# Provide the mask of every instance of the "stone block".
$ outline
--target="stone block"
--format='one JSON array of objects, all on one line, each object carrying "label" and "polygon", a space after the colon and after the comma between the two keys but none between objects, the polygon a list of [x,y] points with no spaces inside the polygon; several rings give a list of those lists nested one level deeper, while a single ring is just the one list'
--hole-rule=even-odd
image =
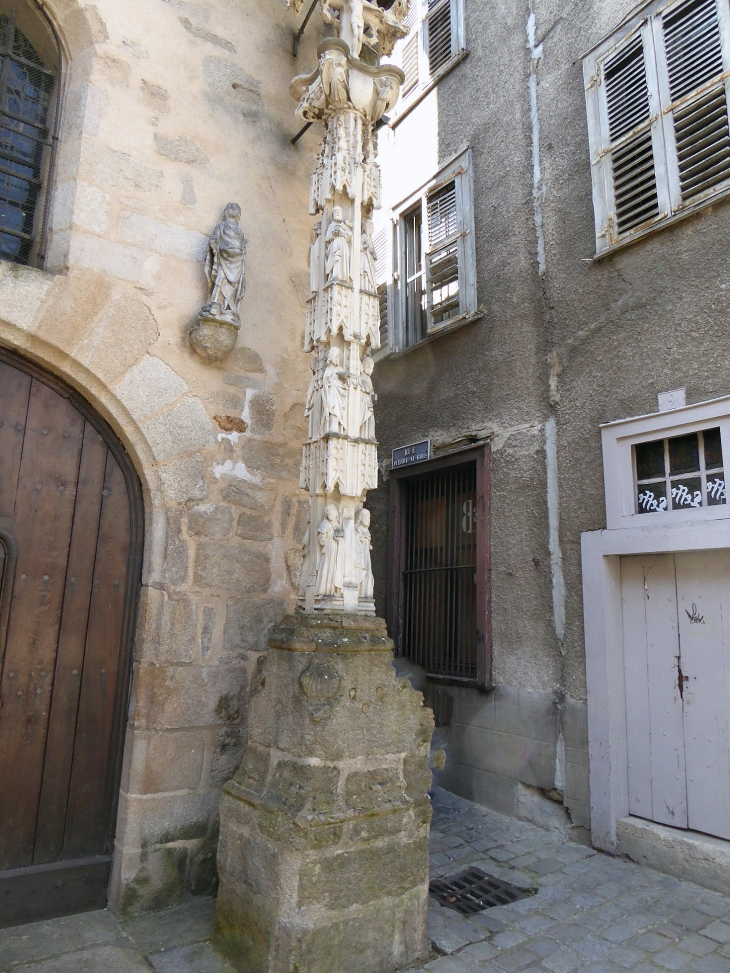
[{"label": "stone block", "polygon": [[147,956],[147,961],[157,973],[230,973],[230,967],[219,957],[208,943],[198,943],[190,945],[174,948],[152,955]]},{"label": "stone block", "polygon": [[521,732],[522,736],[536,741],[554,746],[557,738],[558,720],[557,708],[550,692],[531,692],[520,688],[518,704]]},{"label": "stone block", "polygon": [[215,748],[211,768],[211,780],[221,784],[231,779],[240,768],[244,755],[244,733],[238,726],[225,726],[216,733]]},{"label": "stone block", "polygon": [[342,852],[305,863],[300,870],[297,895],[299,907],[319,906],[331,909],[344,909],[356,905],[362,905],[387,897],[398,897],[428,882],[428,841],[426,836],[411,841],[393,840],[384,845],[373,847],[364,846],[352,851]]},{"label": "stone block", "polygon": [[585,701],[577,700],[566,696],[563,703],[563,734],[566,748],[588,751],[588,734],[587,705]]},{"label": "stone block", "polygon": [[[124,834],[125,845],[130,848],[140,848],[144,859],[145,850],[153,847],[200,840],[207,835],[216,816],[218,793],[211,791],[187,793],[135,795],[120,793],[118,834]],[[185,883],[183,878],[180,892],[184,893]]]},{"label": "stone block", "polygon": [[170,502],[183,502],[202,499],[207,496],[207,487],[204,474],[205,465],[203,458],[199,455],[194,455],[166,464],[159,467],[160,486],[163,499]]},{"label": "stone block", "polygon": [[298,498],[296,504],[296,512],[293,530],[293,536],[296,541],[302,542],[308,526],[310,513],[310,500]]},{"label": "stone block", "polygon": [[12,264],[6,265],[0,279],[0,319],[30,332],[39,317],[43,304],[50,295],[54,280],[48,273]]},{"label": "stone block", "polygon": [[[96,320],[109,303],[112,296],[112,285],[106,276],[85,271],[70,270],[65,278],[64,300],[53,302],[44,309],[39,325],[35,330],[36,334],[65,350],[71,350],[92,331]],[[84,307],[84,315],[79,315],[78,307]]]},{"label": "stone block", "polygon": [[236,530],[236,535],[242,539],[256,541],[269,541],[273,539],[274,535],[273,523],[270,515],[263,515],[251,512],[244,512],[239,515]]},{"label": "stone block", "polygon": [[128,371],[114,389],[116,395],[134,418],[140,422],[174,402],[188,391],[187,383],[162,360],[146,354],[143,359]]},{"label": "stone block", "polygon": [[195,562],[194,582],[198,587],[240,591],[244,593],[263,593],[267,591],[271,582],[270,553],[263,551],[254,550],[206,539],[198,543]]},{"label": "stone block", "polygon": [[574,801],[588,805],[590,802],[588,768],[580,764],[566,761],[565,772],[565,794],[566,800]]},{"label": "stone block", "polygon": [[348,807],[359,811],[375,811],[387,806],[404,802],[403,786],[395,769],[388,767],[372,770],[352,772],[348,775],[345,782],[345,800]]},{"label": "stone block", "polygon": [[214,445],[215,441],[211,420],[201,401],[196,398],[186,398],[170,409],[159,414],[145,423],[142,428],[158,462],[162,463],[182,453],[190,452],[201,447]]},{"label": "stone block", "polygon": [[175,139],[170,139],[155,132],[154,137],[154,148],[157,153],[174,161],[189,165],[204,166],[209,164],[209,158],[206,152],[191,139],[186,136],[181,136]]},{"label": "stone block", "polygon": [[139,161],[130,154],[113,150],[99,143],[85,141],[81,157],[80,178],[88,177],[89,181],[99,186],[141,190],[145,192],[155,192],[161,189],[163,182],[163,172],[158,168]]},{"label": "stone block", "polygon": [[226,617],[224,633],[224,652],[228,655],[242,655],[248,651],[263,651],[272,630],[284,614],[285,606],[283,602],[277,599],[253,599],[242,597],[230,598],[226,607]]},{"label": "stone block", "polygon": [[182,511],[178,509],[170,509],[165,512],[164,556],[160,566],[159,579],[166,583],[174,585],[182,585],[187,581],[189,552],[188,546],[182,535]]},{"label": "stone block", "polygon": [[277,495],[272,491],[247,481],[224,475],[221,479],[222,486],[221,493],[222,499],[226,502],[256,510],[268,510],[272,508]]},{"label": "stone block", "polygon": [[232,363],[238,369],[245,372],[254,373],[265,373],[265,367],[262,358],[255,350],[245,346],[239,346],[233,354]]},{"label": "stone block", "polygon": [[297,547],[286,551],[284,557],[290,584],[295,590],[299,589],[301,578],[301,574],[303,567],[303,551],[301,547]]},{"label": "stone block", "polygon": [[283,429],[284,434],[295,441],[304,441],[308,434],[307,422],[304,416],[304,403],[296,403],[284,414]]},{"label": "stone block", "polygon": [[120,213],[118,224],[118,233],[120,238],[137,246],[164,254],[168,254],[182,259],[199,261],[203,259],[207,250],[208,238],[196,231],[186,229],[177,225],[165,223],[136,212],[125,210]]},{"label": "stone block", "polygon": [[203,613],[203,621],[201,631],[201,656],[204,662],[213,647],[213,637],[216,621],[216,610],[211,606],[205,606]]},{"label": "stone block", "polygon": [[132,771],[129,784],[131,793],[149,794],[197,789],[200,783],[205,753],[205,738],[201,732],[174,732],[136,733],[134,744],[136,752],[139,748],[140,756],[135,752],[134,764],[141,763],[138,772]]},{"label": "stone block", "polygon": [[236,48],[234,44],[227,39],[223,38],[187,17],[179,17],[180,22],[185,29],[195,37],[222,48],[232,54],[236,54]]},{"label": "stone block", "polygon": [[259,391],[251,395],[248,402],[250,421],[250,431],[252,435],[264,437],[272,436],[274,428],[278,404],[278,398],[269,392]]},{"label": "stone block", "polygon": [[188,515],[188,533],[192,536],[198,536],[214,538],[227,537],[231,532],[233,527],[234,513],[228,505],[207,504],[193,507]]},{"label": "stone block", "polygon": [[168,115],[171,111],[170,102],[170,94],[166,89],[143,79],[140,86],[145,104],[154,112]]},{"label": "stone block", "polygon": [[235,96],[237,92],[244,92],[255,95],[261,95],[261,83],[247,73],[237,64],[222,58],[208,55],[204,58],[203,67],[203,76],[206,83],[217,92],[229,96]]},{"label": "stone block", "polygon": [[197,614],[197,606],[186,594],[172,593],[156,588],[143,587],[140,599],[138,634],[136,644],[136,656],[142,663],[191,663],[195,655],[195,634]]},{"label": "stone block", "polygon": [[69,264],[108,274],[118,279],[140,283],[145,278],[149,253],[142,249],[110,241],[100,237],[86,235],[79,232],[72,236],[69,257]]},{"label": "stone block", "polygon": [[73,223],[81,228],[100,235],[107,233],[109,222],[110,200],[109,194],[98,188],[79,181],[77,185],[73,210]]},{"label": "stone block", "polygon": [[524,739],[523,744],[523,762],[519,778],[523,783],[547,790],[553,789],[555,785],[555,749],[553,745],[537,742],[531,739]]},{"label": "stone block", "polygon": [[214,667],[172,666],[141,666],[137,674],[137,691],[132,719],[135,725],[141,728],[173,729],[238,724],[245,712],[245,692],[248,682],[246,672],[241,667],[230,665],[219,665]]},{"label": "stone block", "polygon": [[429,757],[425,755],[413,754],[407,754],[404,759],[403,772],[406,784],[406,796],[412,800],[422,798],[424,793],[428,792],[432,785],[432,775],[429,763]]},{"label": "stone block", "polygon": [[[75,356],[93,372],[109,384],[113,384],[144,355],[148,347],[156,341],[159,335],[154,318],[146,304],[134,294],[126,291],[116,295],[105,312],[97,321],[92,332],[79,343],[74,352]],[[103,267],[92,267],[90,269],[109,270]],[[114,275],[125,277],[124,273]],[[103,243],[96,240],[94,245]]]},{"label": "stone block", "polygon": [[124,931],[137,945],[146,954],[174,948],[208,940],[213,932],[215,921],[215,902],[210,898],[198,897],[192,901],[184,905],[153,916],[142,916],[125,920],[122,927]]},{"label": "stone block", "polygon": [[244,444],[243,453],[244,461],[249,468],[258,471],[275,478],[298,479],[301,459],[301,447],[288,443],[279,443],[266,440],[249,440]]}]

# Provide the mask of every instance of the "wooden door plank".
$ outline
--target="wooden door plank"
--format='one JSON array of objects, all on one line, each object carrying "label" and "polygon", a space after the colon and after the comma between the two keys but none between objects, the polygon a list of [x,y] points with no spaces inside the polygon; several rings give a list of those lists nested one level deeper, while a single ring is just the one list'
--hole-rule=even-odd
[{"label": "wooden door plank", "polygon": [[114,457],[109,451],[105,479],[80,698],[63,851],[64,859],[107,852],[111,836],[106,796],[115,712],[118,702],[117,677],[120,660],[120,646],[124,615],[130,543],[130,507],[125,478]]},{"label": "wooden door plank", "polygon": [[675,562],[673,555],[658,555],[644,558],[648,657],[649,706],[651,738],[652,806],[652,821],[680,828],[687,828],[686,772],[685,767],[683,709],[678,680],[679,642],[677,613]]},{"label": "wooden door plank", "polygon": [[4,667],[0,687],[0,781],[12,781],[12,787],[0,787],[0,870],[31,864],[46,739],[47,725],[56,652],[84,420],[68,400],[41,383],[32,381],[15,507],[15,534],[19,548]]},{"label": "wooden door plank", "polygon": [[30,376],[0,361],[0,518],[12,518],[13,514],[18,480],[31,384]]},{"label": "wooden door plank", "polygon": [[687,677],[684,692],[684,708],[689,828],[730,840],[730,734],[729,730],[730,656],[730,555],[724,551],[706,551],[676,555],[682,673]]},{"label": "wooden door plank", "polygon": [[110,856],[58,863],[0,872],[0,929],[27,923],[94,910],[106,908],[112,861]]},{"label": "wooden door plank", "polygon": [[64,598],[52,696],[48,735],[33,860],[37,864],[55,861],[61,857],[68,797],[87,630],[107,457],[106,442],[88,421],[85,428]]},{"label": "wooden door plank", "polygon": [[646,599],[644,587],[644,564],[642,559],[637,557],[626,557],[621,559],[622,610],[623,620],[626,697],[629,803],[629,813],[648,819],[652,817],[651,758],[649,707],[648,646],[646,622]]}]

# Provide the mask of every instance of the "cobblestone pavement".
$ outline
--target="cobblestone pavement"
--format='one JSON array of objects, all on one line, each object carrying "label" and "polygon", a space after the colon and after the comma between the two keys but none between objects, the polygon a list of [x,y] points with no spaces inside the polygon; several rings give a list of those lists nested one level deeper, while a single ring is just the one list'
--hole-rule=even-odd
[{"label": "cobblestone pavement", "polygon": [[[570,841],[562,831],[547,831],[479,807],[441,790],[435,791],[431,863],[433,876],[448,876],[472,865],[518,886],[536,887],[539,893],[508,906],[492,908],[468,920],[432,901],[429,922],[434,958],[418,973],[573,973],[619,973],[628,969],[640,973],[681,970],[691,973],[730,973],[730,895],[726,897],[629,862],[603,855]],[[119,922],[105,911],[0,930],[0,973],[153,973],[232,973],[208,944],[214,922],[214,902],[200,898],[180,908],[150,916]]]},{"label": "cobblestone pavement", "polygon": [[640,973],[681,970],[691,973],[730,973],[730,898],[621,859],[604,855],[569,840],[561,831],[547,831],[479,807],[440,789],[435,793],[431,840],[432,876],[450,876],[471,865],[517,886],[538,888],[538,894],[507,906],[494,907],[467,920],[431,900],[429,920],[430,937],[439,956],[431,960],[419,973],[539,973],[619,973],[628,969]]}]

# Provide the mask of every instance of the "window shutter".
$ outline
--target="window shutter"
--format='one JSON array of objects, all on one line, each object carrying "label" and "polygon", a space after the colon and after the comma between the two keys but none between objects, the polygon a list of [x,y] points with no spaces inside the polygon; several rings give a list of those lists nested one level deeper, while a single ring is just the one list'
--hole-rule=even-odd
[{"label": "window shutter", "polygon": [[419,36],[417,32],[409,37],[405,43],[402,55],[402,67],[405,77],[402,93],[405,96],[415,88],[419,80]]},{"label": "window shutter", "polygon": [[430,328],[436,327],[459,315],[461,307],[460,271],[462,264],[462,241],[457,184],[455,179],[427,197],[426,204],[428,251],[426,258],[427,276],[427,298]]},{"label": "window shutter", "polygon": [[671,108],[671,123],[674,131],[668,131],[668,142],[675,142],[678,180],[674,203],[678,206],[714,189],[730,178],[730,134],[726,86],[723,74],[726,69],[716,0],[689,0],[661,16],[666,75],[664,79],[666,108]]},{"label": "window shutter", "polygon": [[643,32],[638,32],[625,46],[604,61],[602,67],[602,83],[608,139],[607,147],[610,158],[610,176],[612,185],[613,207],[609,214],[608,234],[613,237],[627,233],[643,225],[660,214],[653,142],[651,108]]},{"label": "window shutter", "polygon": [[453,7],[456,0],[428,0],[428,10],[426,24],[426,30],[429,72],[431,76],[435,75],[451,58],[454,54],[454,41],[455,33],[453,21]]}]

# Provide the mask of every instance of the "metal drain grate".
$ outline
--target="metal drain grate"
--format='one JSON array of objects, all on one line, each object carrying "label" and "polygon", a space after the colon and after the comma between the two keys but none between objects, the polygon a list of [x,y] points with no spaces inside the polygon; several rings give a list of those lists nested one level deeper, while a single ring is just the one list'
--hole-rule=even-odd
[{"label": "metal drain grate", "polygon": [[471,868],[447,880],[433,880],[429,886],[429,893],[442,904],[466,916],[474,915],[488,908],[508,904],[536,894],[537,889],[531,888],[525,889],[517,887],[488,875],[476,868]]}]

